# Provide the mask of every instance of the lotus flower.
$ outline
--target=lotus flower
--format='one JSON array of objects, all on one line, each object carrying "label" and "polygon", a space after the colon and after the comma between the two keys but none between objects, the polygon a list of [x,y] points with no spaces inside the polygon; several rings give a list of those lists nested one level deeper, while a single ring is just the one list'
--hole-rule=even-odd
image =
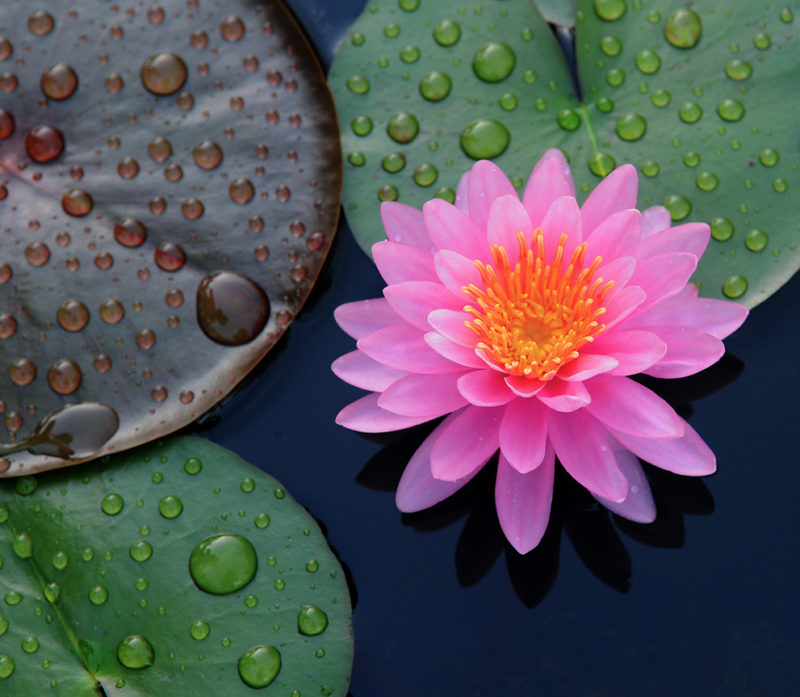
[{"label": "lotus flower", "polygon": [[630,377],[638,373],[661,378],[680,378],[708,368],[725,353],[721,340],[740,326],[748,309],[729,301],[701,298],[689,280],[709,240],[709,226],[696,222],[671,227],[669,212],[661,206],[637,211],[637,173],[632,165],[621,166],[604,179],[579,207],[568,165],[560,151],[550,150],[538,161],[521,199],[504,173],[490,161],[479,161],[461,179],[454,205],[436,198],[420,210],[398,203],[382,203],[381,213],[388,239],[372,246],[375,263],[387,284],[382,298],[344,304],[334,314],[340,326],[357,341],[357,350],[338,358],[331,368],[344,381],[372,392],[342,409],[336,422],[362,432],[394,431],[447,415],[414,454],[398,484],[397,508],[408,513],[432,506],[464,486],[500,450],[494,498],[500,523],[508,540],[521,554],[535,548],[544,533],[550,513],[556,456],[567,472],[612,512],[638,522],[653,522],[657,513],[639,458],[661,468],[684,475],[706,475],[716,471],[715,455],[697,434],[663,399]]}]

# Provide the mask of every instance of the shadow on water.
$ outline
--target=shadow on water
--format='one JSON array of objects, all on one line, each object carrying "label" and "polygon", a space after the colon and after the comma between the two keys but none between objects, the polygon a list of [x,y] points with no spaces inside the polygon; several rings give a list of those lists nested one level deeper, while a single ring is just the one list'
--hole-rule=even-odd
[{"label": "shadow on water", "polygon": [[[503,554],[510,580],[520,600],[528,607],[536,607],[552,588],[557,575],[562,533],[566,535],[579,558],[598,580],[620,593],[627,593],[632,583],[632,562],[621,534],[653,548],[680,548],[685,540],[684,515],[711,515],[714,510],[713,496],[702,479],[677,475],[643,463],[658,511],[656,520],[650,524],[634,523],[609,512],[561,468],[556,471],[553,502],[548,528],[540,544],[526,555],[521,555],[506,541],[497,518],[494,502],[494,483],[497,458],[493,458],[473,480],[452,496],[429,509],[416,513],[402,515],[402,523],[420,532],[435,532],[465,519],[455,551],[455,564],[458,581],[463,587],[473,586],[483,579]],[[430,423],[397,433],[367,436],[372,441],[386,444],[365,464],[355,481],[366,488],[382,491],[394,491],[411,456],[437,424]],[[727,353],[717,364],[694,376],[675,380],[657,380],[645,377],[639,380],[668,401],[683,417],[692,414],[691,402],[704,397],[732,383],[744,370],[744,362]]]}]

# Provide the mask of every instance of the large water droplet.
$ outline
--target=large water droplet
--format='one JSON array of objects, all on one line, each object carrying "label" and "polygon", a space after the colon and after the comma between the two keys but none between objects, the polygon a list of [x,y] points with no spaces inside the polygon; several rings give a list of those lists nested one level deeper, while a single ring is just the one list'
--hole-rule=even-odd
[{"label": "large water droplet", "polygon": [[589,159],[588,165],[591,172],[597,176],[604,177],[608,175],[616,166],[616,161],[609,153],[603,152],[596,152]]},{"label": "large water droplet", "polygon": [[619,118],[616,124],[616,133],[621,139],[630,142],[640,140],[646,132],[647,127],[647,123],[645,119],[642,115],[634,113],[629,113]]},{"label": "large water droplet", "polygon": [[505,43],[497,42],[489,42],[478,49],[473,59],[472,67],[476,76],[483,81],[489,83],[499,82],[507,78],[515,68],[516,57],[512,48]]},{"label": "large water droplet", "polygon": [[151,544],[145,540],[139,540],[132,545],[129,550],[130,557],[135,561],[140,562],[147,561],[152,555],[153,549]]},{"label": "large water droplet", "polygon": [[670,195],[664,202],[664,206],[669,210],[672,221],[679,221],[685,219],[691,213],[692,207],[691,203],[686,197],[679,195]]},{"label": "large water droplet", "polygon": [[206,639],[210,632],[210,627],[208,623],[202,620],[197,620],[190,625],[190,634],[193,639],[200,641]]},{"label": "large water droplet", "polygon": [[9,657],[5,655],[0,655],[0,679],[5,679],[11,676],[15,669],[15,664],[13,660]]},{"label": "large water droplet", "polygon": [[722,289],[723,294],[732,299],[736,299],[742,296],[748,289],[748,281],[744,276],[738,275],[730,276],[723,284]]},{"label": "large water droplet", "polygon": [[719,178],[714,173],[705,171],[697,175],[696,186],[703,191],[713,191],[719,185]]},{"label": "large water droplet", "polygon": [[717,111],[720,117],[726,121],[732,122],[739,121],[745,115],[745,107],[740,101],[733,99],[726,99],[718,104]]},{"label": "large water droplet", "polygon": [[415,169],[413,176],[414,181],[418,186],[425,187],[433,185],[436,181],[438,177],[438,170],[432,163],[424,163]]},{"label": "large water droplet", "polygon": [[124,500],[119,494],[113,493],[109,493],[101,500],[101,510],[107,515],[114,516],[120,513],[124,506]]},{"label": "large water droplet", "polygon": [[63,152],[64,146],[64,138],[62,133],[57,129],[47,125],[40,125],[32,129],[25,139],[25,148],[28,155],[35,161],[41,163],[46,163],[58,157]]},{"label": "large water droplet", "polygon": [[702,108],[699,104],[692,102],[687,102],[680,107],[679,112],[679,119],[685,123],[692,124],[697,122],[702,116],[703,112]]},{"label": "large water droplet", "polygon": [[41,89],[44,95],[49,98],[55,100],[61,100],[66,99],[74,93],[78,85],[78,80],[77,75],[71,67],[63,63],[57,63],[46,70],[43,74],[40,83]]},{"label": "large water droplet", "polygon": [[613,21],[617,20],[623,16],[627,9],[627,4],[626,0],[594,0],[594,10],[596,15],[601,19],[608,21]]},{"label": "large water droplet", "polygon": [[183,509],[183,505],[181,501],[178,497],[172,495],[168,495],[161,498],[158,505],[159,512],[161,516],[167,519],[173,519],[179,516]]},{"label": "large water droplet", "polygon": [[310,636],[315,636],[323,633],[328,625],[328,619],[325,612],[313,605],[304,605],[298,615],[297,621],[298,631],[302,634]]},{"label": "large water droplet", "polygon": [[443,20],[434,28],[433,33],[434,40],[440,45],[446,47],[455,45],[459,40],[461,36],[461,30],[460,26],[456,21],[450,20]]},{"label": "large water droplet", "polygon": [[407,112],[398,112],[389,119],[386,130],[388,135],[397,142],[402,144],[406,144],[412,141],[417,135],[419,131],[419,124],[415,116]]},{"label": "large water droplet", "polygon": [[218,272],[204,278],[198,286],[196,299],[198,323],[205,334],[218,343],[230,346],[241,345],[253,340],[262,330],[269,319],[270,307],[269,299],[263,289],[253,281],[243,276],[230,272]]},{"label": "large water droplet", "polygon": [[189,562],[189,570],[195,584],[203,591],[218,595],[232,593],[250,583],[256,574],[258,564],[256,552],[249,540],[239,535],[222,533],[208,537],[198,544],[192,551]]},{"label": "large water droplet", "polygon": [[20,558],[27,559],[32,556],[33,548],[33,544],[30,535],[26,532],[20,532],[13,535],[12,540],[12,549]]},{"label": "large water droplet", "polygon": [[76,189],[72,189],[63,195],[61,201],[63,210],[68,214],[75,217],[83,217],[89,214],[93,208],[93,200],[90,194],[84,190]]},{"label": "large water droplet", "polygon": [[758,229],[752,229],[745,235],[745,245],[747,249],[753,252],[758,252],[762,250],[767,246],[769,239],[768,235],[765,231]]},{"label": "large water droplet", "polygon": [[692,10],[683,8],[677,10],[670,15],[666,21],[664,29],[664,33],[665,37],[669,43],[677,48],[686,49],[692,49],[698,42],[702,32],[702,21],[700,15],[696,12]]},{"label": "large water droplet", "polygon": [[462,132],[460,136],[460,145],[465,154],[474,159],[490,159],[503,153],[509,145],[511,136],[505,125],[495,119],[480,119],[468,125]]},{"label": "large water droplet", "polygon": [[117,648],[117,658],[120,664],[125,667],[131,669],[142,669],[153,665],[155,658],[155,653],[152,645],[147,638],[139,634],[135,634],[124,637],[120,642]]},{"label": "large water droplet", "polygon": [[143,63],[140,74],[143,85],[153,94],[162,96],[171,95],[183,87],[187,78],[187,69],[182,59],[171,52],[160,52],[150,57]]},{"label": "large water droplet", "polygon": [[419,87],[420,94],[427,100],[435,102],[440,101],[449,95],[452,87],[452,80],[448,74],[438,71],[431,71],[420,80]]},{"label": "large water droplet", "polygon": [[196,164],[203,169],[208,170],[214,169],[221,163],[223,155],[221,147],[216,143],[209,140],[204,140],[193,149],[193,158]]},{"label": "large water droplet", "polygon": [[8,370],[9,377],[13,383],[19,386],[24,386],[28,385],[34,380],[37,373],[36,365],[30,359],[22,357],[12,362]]},{"label": "large water droplet", "polygon": [[401,153],[390,153],[383,158],[382,163],[382,168],[389,173],[396,173],[400,171],[405,167],[406,161],[405,156]]},{"label": "large water droplet", "polygon": [[563,109],[557,116],[557,123],[563,130],[570,131],[574,131],[579,127],[581,120],[577,112],[571,109]]},{"label": "large water droplet", "polygon": [[4,109],[0,109],[0,140],[6,139],[11,136],[15,129],[15,120],[12,113]]},{"label": "large water droplet", "polygon": [[27,26],[30,32],[38,36],[45,36],[54,28],[54,20],[51,14],[43,10],[37,10],[30,15],[27,21]]},{"label": "large water droplet", "polygon": [[637,55],[635,61],[637,67],[643,74],[654,74],[661,68],[661,60],[657,53],[647,50],[642,50]]},{"label": "large water droplet", "polygon": [[612,57],[617,56],[621,51],[623,47],[622,42],[618,37],[612,36],[606,36],[601,39],[600,44],[601,51],[606,55]]},{"label": "large water droplet", "polygon": [[60,326],[67,331],[72,332],[77,332],[82,330],[87,324],[89,320],[89,313],[88,309],[82,302],[71,299],[61,305],[57,312],[57,320]]},{"label": "large water droplet", "polygon": [[88,597],[92,605],[101,606],[108,600],[108,591],[102,586],[98,585],[93,587],[89,590]]},{"label": "large water droplet", "polygon": [[250,649],[241,656],[238,663],[238,670],[240,677],[244,683],[253,688],[262,688],[268,686],[277,676],[281,668],[281,654],[274,646],[257,646]]},{"label": "large water droplet", "polygon": [[76,363],[68,359],[61,359],[54,364],[48,371],[48,385],[57,393],[63,395],[71,394],[77,390],[80,384],[82,376],[80,369]]},{"label": "large water droplet", "polygon": [[357,94],[366,94],[370,88],[370,84],[368,79],[360,75],[354,75],[347,79],[346,82],[348,89]]},{"label": "large water droplet", "polygon": [[711,236],[718,241],[727,241],[734,235],[734,225],[729,219],[722,217],[718,217],[711,220],[710,226],[711,230]]},{"label": "large water droplet", "polygon": [[372,131],[373,125],[372,119],[368,116],[362,115],[354,118],[351,123],[351,128],[356,135],[363,137],[367,135]]}]

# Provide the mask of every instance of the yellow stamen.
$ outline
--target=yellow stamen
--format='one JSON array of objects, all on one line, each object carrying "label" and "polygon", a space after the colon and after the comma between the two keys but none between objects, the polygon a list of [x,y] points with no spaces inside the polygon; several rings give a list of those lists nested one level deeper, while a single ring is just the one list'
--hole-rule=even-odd
[{"label": "yellow stamen", "polygon": [[465,323],[479,338],[477,348],[488,360],[507,373],[542,380],[551,380],[561,367],[578,356],[581,347],[595,339],[606,327],[597,320],[607,311],[602,303],[615,282],[593,277],[603,259],[599,256],[585,266],[586,243],[579,244],[565,264],[566,233],[561,235],[551,263],[547,265],[543,231],[537,228],[530,249],[521,231],[516,233],[521,253],[517,262],[512,269],[505,247],[491,245],[492,265],[475,260],[475,265],[481,276],[485,290],[471,284],[462,289],[474,304],[466,304],[464,310],[474,318]]}]

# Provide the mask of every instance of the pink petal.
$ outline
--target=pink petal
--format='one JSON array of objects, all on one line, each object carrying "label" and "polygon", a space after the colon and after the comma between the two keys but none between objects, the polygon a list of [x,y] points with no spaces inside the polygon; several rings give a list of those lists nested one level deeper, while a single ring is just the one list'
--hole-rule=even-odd
[{"label": "pink petal", "polygon": [[606,328],[606,332],[616,325],[620,323],[635,312],[638,307],[646,300],[646,294],[644,290],[638,286],[626,286],[615,293],[613,289],[604,303],[606,311],[600,319]]},{"label": "pink petal", "polygon": [[473,319],[467,312],[447,310],[442,309],[431,312],[428,316],[428,322],[437,332],[441,334],[449,340],[457,344],[474,350],[477,340],[476,334],[466,326],[466,322]]},{"label": "pink petal", "polygon": [[434,269],[433,258],[430,251],[389,241],[383,241],[373,245],[372,252],[374,261],[387,285],[408,281],[436,281],[437,277]]},{"label": "pink petal", "polygon": [[613,513],[638,523],[652,523],[656,517],[656,509],[650,488],[643,470],[637,458],[630,451],[622,449],[615,449],[614,453],[616,458],[617,465],[628,482],[628,494],[624,501],[620,502],[609,501],[598,496],[594,497]]},{"label": "pink petal", "polygon": [[723,300],[689,297],[680,293],[655,305],[630,320],[627,326],[650,326],[654,327],[665,326],[683,326],[707,333],[722,340],[741,326],[748,314],[748,309],[740,304]]},{"label": "pink petal", "polygon": [[595,273],[594,278],[601,278],[605,281],[614,281],[616,289],[620,289],[624,287],[632,276],[636,267],[636,260],[632,257],[628,256],[614,259],[614,260],[600,266]]},{"label": "pink petal", "polygon": [[572,360],[561,368],[558,372],[558,377],[563,380],[570,381],[583,381],[596,375],[612,371],[618,367],[619,363],[615,358],[606,355],[585,353]]},{"label": "pink petal", "polygon": [[432,241],[438,249],[448,249],[459,253],[471,259],[482,259],[487,258],[488,252],[485,235],[481,229],[468,217],[453,205],[441,199],[433,199],[423,205],[423,215],[426,227]]},{"label": "pink petal", "polygon": [[716,471],[716,459],[714,454],[697,433],[689,424],[684,422],[684,433],[680,438],[665,440],[656,440],[638,437],[611,429],[611,433],[622,445],[647,462],[662,469],[683,475],[694,476],[699,476],[711,474]]},{"label": "pink petal", "polygon": [[551,412],[548,426],[549,436],[559,460],[572,477],[592,493],[610,501],[619,502],[625,500],[628,492],[628,482],[618,467],[607,432],[585,409],[571,413]]},{"label": "pink petal", "polygon": [[537,399],[516,399],[506,406],[499,434],[499,444],[501,452],[514,469],[521,473],[528,473],[540,466],[544,458],[547,441],[547,431],[548,409]]},{"label": "pink petal", "polygon": [[461,395],[456,386],[460,373],[450,373],[441,375],[408,375],[391,384],[378,398],[378,406],[395,413],[411,417],[426,417],[430,419],[455,411],[466,405],[467,401]]},{"label": "pink petal", "polygon": [[607,218],[596,228],[587,241],[586,262],[591,263],[597,256],[601,256],[604,260],[609,261],[623,257],[631,257],[635,255],[641,239],[641,214],[635,208],[614,213]]},{"label": "pink petal", "polygon": [[359,388],[379,392],[384,390],[395,381],[406,375],[406,373],[383,365],[370,358],[360,351],[356,350],[341,356],[332,363],[331,368],[334,374],[344,381]]},{"label": "pink petal", "polygon": [[439,250],[434,257],[434,265],[436,274],[441,283],[453,293],[462,298],[462,305],[470,302],[468,297],[463,292],[463,287],[473,284],[479,287],[483,287],[481,276],[473,260],[451,250]]},{"label": "pink petal", "polygon": [[439,373],[456,372],[462,367],[448,360],[432,350],[425,340],[422,331],[408,325],[395,325],[377,331],[357,341],[357,347],[371,358],[390,367],[410,373]]},{"label": "pink petal", "polygon": [[684,288],[697,265],[697,257],[692,254],[683,252],[678,252],[652,257],[638,265],[630,282],[632,286],[639,286],[647,293],[647,298],[636,310],[637,314],[642,312],[647,308],[662,300],[675,295]]},{"label": "pink petal", "polygon": [[610,371],[610,375],[630,375],[640,373],[656,363],[666,354],[667,346],[657,335],[650,331],[638,330],[616,330],[601,334],[595,341],[582,349],[584,353],[598,354],[615,358],[619,363],[618,367]]},{"label": "pink petal", "polygon": [[521,231],[529,247],[533,236],[533,228],[527,212],[516,194],[498,197],[491,206],[488,221],[488,242],[492,245],[497,245],[505,249],[510,263],[513,268],[519,258],[520,248],[517,233]]},{"label": "pink petal", "polygon": [[663,206],[652,206],[642,212],[642,237],[644,238],[661,231],[670,227],[671,223],[671,216],[668,209]]},{"label": "pink petal", "polygon": [[583,223],[584,237],[588,239],[591,234],[606,218],[620,211],[636,208],[638,181],[636,169],[631,165],[623,165],[616,169],[603,179],[591,193],[581,208],[581,215]]},{"label": "pink petal", "polygon": [[475,163],[471,169],[468,181],[468,196],[469,216],[482,231],[486,231],[491,207],[497,198],[508,195],[512,195],[517,198],[516,191],[507,177],[499,167],[489,160],[482,160]]},{"label": "pink petal", "polygon": [[487,461],[498,448],[498,433],[504,407],[487,408],[468,406],[458,414],[454,420],[444,429],[431,450],[431,470],[434,477],[448,481],[454,481],[470,475]]},{"label": "pink petal", "polygon": [[710,227],[704,223],[688,223],[669,228],[643,239],[636,254],[637,261],[640,263],[652,257],[675,252],[687,252],[699,258],[704,253],[710,238]]},{"label": "pink petal", "polygon": [[460,177],[456,193],[455,206],[463,213],[469,217],[468,187],[469,189],[469,172],[466,172]]},{"label": "pink petal", "polygon": [[379,330],[402,322],[401,318],[394,312],[384,298],[371,299],[347,303],[335,308],[334,317],[340,328],[353,338],[357,340],[369,335]]},{"label": "pink petal", "polygon": [[510,390],[516,395],[523,398],[528,398],[533,396],[540,392],[547,384],[539,380],[517,375],[509,375],[504,378],[505,383]]},{"label": "pink petal", "polygon": [[484,368],[485,364],[476,353],[475,349],[463,346],[453,342],[437,332],[427,332],[424,337],[426,344],[435,352],[439,355],[452,362],[456,369],[461,369],[462,366],[477,369]]},{"label": "pink petal", "polygon": [[666,342],[667,352],[660,361],[642,372],[657,378],[679,378],[695,374],[717,362],[725,352],[724,345],[720,339],[700,331],[684,327],[661,327],[653,329],[658,333],[659,338]]},{"label": "pink petal", "polygon": [[547,264],[553,263],[555,253],[558,242],[562,234],[566,233],[568,237],[565,243],[563,257],[565,267],[576,247],[582,242],[581,214],[576,200],[572,197],[564,196],[555,200],[548,210],[540,226],[544,234]]},{"label": "pink petal", "polygon": [[471,371],[461,376],[458,381],[458,389],[461,395],[473,405],[483,407],[501,406],[516,398],[514,393],[509,390],[501,374],[487,369]]},{"label": "pink petal", "polygon": [[670,405],[650,390],[627,377],[600,375],[585,383],[591,396],[591,401],[586,408],[591,414],[608,427],[637,436],[647,438],[678,438],[683,434],[684,422],[674,411]]},{"label": "pink petal", "polygon": [[586,406],[590,401],[589,393],[582,382],[570,382],[562,380],[556,375],[536,396],[548,407],[559,412],[572,412]]},{"label": "pink petal", "polygon": [[394,242],[420,248],[427,251],[431,250],[432,244],[425,227],[421,211],[408,205],[395,202],[382,202],[380,209],[381,217],[388,239]]},{"label": "pink petal", "polygon": [[430,454],[434,444],[444,430],[450,425],[457,415],[455,414],[446,418],[425,440],[412,457],[405,469],[398,485],[396,496],[396,505],[400,511],[408,513],[420,511],[436,504],[453,494],[470,481],[472,477],[480,471],[480,467],[476,468],[471,474],[454,482],[444,481],[433,477],[431,473]]},{"label": "pink petal", "polygon": [[535,228],[540,225],[551,205],[558,198],[564,196],[570,196],[574,198],[575,192],[569,166],[562,152],[556,149],[551,149],[546,152],[536,165],[527,183],[523,197],[523,204],[529,215],[532,224]]},{"label": "pink petal", "polygon": [[553,491],[554,469],[554,454],[551,446],[541,466],[526,474],[521,474],[511,466],[501,454],[499,462],[495,490],[495,501],[499,522],[506,537],[514,548],[521,554],[525,554],[537,546],[545,532],[549,520]]},{"label": "pink petal", "polygon": [[413,417],[401,416],[381,408],[377,405],[378,393],[372,393],[353,402],[340,411],[336,418],[336,423],[352,430],[371,433],[394,431],[404,429],[428,421],[430,417]]},{"label": "pink petal", "polygon": [[392,308],[403,320],[420,329],[426,330],[430,329],[427,318],[429,313],[439,309],[461,310],[462,305],[453,294],[438,282],[424,281],[411,281],[387,286],[384,290],[384,295]]}]

